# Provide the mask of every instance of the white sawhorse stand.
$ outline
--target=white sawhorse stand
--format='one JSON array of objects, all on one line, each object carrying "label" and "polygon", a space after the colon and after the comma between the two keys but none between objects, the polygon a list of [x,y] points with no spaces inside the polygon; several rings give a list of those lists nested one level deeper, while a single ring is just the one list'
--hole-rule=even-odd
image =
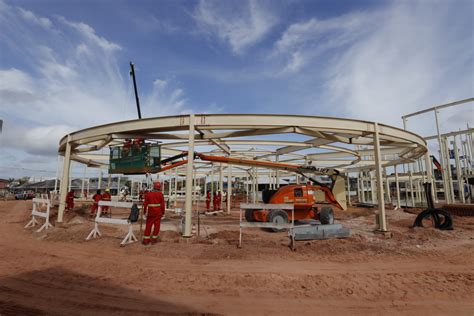
[{"label": "white sawhorse stand", "polygon": [[138,241],[136,237],[133,232],[132,223],[127,219],[120,219],[108,218],[100,217],[102,211],[102,207],[105,206],[120,208],[124,208],[131,209],[133,203],[129,202],[107,201],[99,201],[97,214],[95,220],[94,228],[87,237],[86,240],[90,240],[92,238],[96,238],[102,236],[99,229],[99,223],[106,224],[124,225],[128,225],[128,232],[120,244],[122,246]]},{"label": "white sawhorse stand", "polygon": [[[49,221],[50,209],[50,202],[48,199],[34,198],[33,201],[32,218],[30,221],[24,228],[34,227],[35,225],[39,223],[36,217],[40,217],[45,218],[45,223],[36,231],[40,233],[43,229],[47,229],[52,226]],[[46,212],[41,212],[38,210],[38,206],[41,207],[41,206],[45,206],[46,208]]]}]

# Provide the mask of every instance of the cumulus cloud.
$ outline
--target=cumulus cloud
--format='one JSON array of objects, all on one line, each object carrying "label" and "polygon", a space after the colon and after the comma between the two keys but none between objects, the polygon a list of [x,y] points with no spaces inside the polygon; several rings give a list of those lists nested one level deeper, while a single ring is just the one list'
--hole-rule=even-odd
[{"label": "cumulus cloud", "polygon": [[209,1],[201,0],[198,4],[194,12],[193,17],[198,24],[202,31],[216,36],[222,41],[228,44],[235,54],[243,54],[245,50],[259,42],[265,37],[276,23],[277,19],[272,15],[270,10],[262,6],[262,2],[251,0],[238,2],[220,1]]}]

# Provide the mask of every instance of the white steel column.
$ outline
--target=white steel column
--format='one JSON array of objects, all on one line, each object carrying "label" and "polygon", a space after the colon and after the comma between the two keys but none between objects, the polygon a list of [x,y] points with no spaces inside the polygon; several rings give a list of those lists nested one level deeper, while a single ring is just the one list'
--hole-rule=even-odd
[{"label": "white steel column", "polygon": [[345,174],[347,175],[347,202],[349,206],[352,206],[351,199],[351,195],[350,191],[351,193],[350,186],[350,178],[349,173]]},{"label": "white steel column", "polygon": [[177,208],[177,196],[178,182],[177,177],[178,179],[178,168],[175,168],[174,173],[174,194],[173,198],[174,202],[174,208]]},{"label": "white steel column", "polygon": [[88,198],[90,194],[90,178],[88,178],[87,181],[87,192],[86,197]]},{"label": "white steel column", "polygon": [[377,197],[379,212],[379,225],[378,230],[383,232],[387,231],[384,196],[383,187],[382,168],[381,164],[380,141],[379,136],[378,123],[374,122],[374,146],[375,166],[377,185],[377,193],[378,197]]},{"label": "white steel column", "polygon": [[[70,171],[68,182],[68,187],[67,191],[69,192],[71,190],[72,182],[72,178],[71,173]],[[73,161],[71,161],[70,164],[70,169],[74,169],[72,168],[73,164]]]},{"label": "white steel column", "polygon": [[192,205],[193,183],[193,173],[194,151],[194,130],[195,132],[194,123],[194,114],[189,114],[189,127],[188,150],[188,161],[186,167],[186,185],[185,208],[185,225],[183,237],[192,237]]},{"label": "white steel column", "polygon": [[[415,207],[414,195],[413,190],[413,181],[412,172],[413,171],[409,171],[409,180],[410,192],[411,206],[414,207]],[[410,168],[408,169],[410,170]],[[406,193],[407,195],[407,192]]]},{"label": "white steel column", "polygon": [[[99,171],[98,186],[97,190],[98,189],[99,190],[101,189],[102,179],[102,171],[103,170],[99,169],[100,173]],[[141,184],[140,187],[139,192],[141,189]]]},{"label": "white steel column", "polygon": [[[211,194],[213,197],[215,193],[214,190],[214,166],[211,162]],[[212,197],[211,198],[212,200]]]},{"label": "white steel column", "polygon": [[168,203],[171,203],[172,189],[172,178],[170,174],[168,174]]},{"label": "white steel column", "polygon": [[219,165],[219,189],[221,196],[221,202],[219,206],[218,204],[218,209],[220,210],[222,209],[223,187],[223,165],[221,162]]},{"label": "white steel column", "polygon": [[[279,189],[280,187],[280,171],[278,170],[276,170],[276,189]],[[276,161],[278,164],[279,160],[279,155],[276,155]]]},{"label": "white steel column", "polygon": [[434,182],[432,170],[431,165],[431,160],[428,152],[426,152],[424,156],[425,162],[427,179],[426,179],[428,183],[431,183],[431,189],[432,187],[431,193],[433,201],[434,202],[436,202],[436,200],[435,196],[437,195],[436,192],[436,183]]},{"label": "white steel column", "polygon": [[119,173],[117,181],[117,194],[115,195],[120,196],[120,191],[121,177]]},{"label": "white steel column", "polygon": [[441,175],[442,177],[444,193],[446,202],[449,203],[449,187],[447,184],[445,171],[446,169],[445,159],[443,158],[444,154],[440,132],[439,125],[438,115],[438,111],[436,108],[434,111],[435,115],[435,119],[437,132],[437,136],[438,140],[440,155],[440,165],[442,166],[442,170],[440,170]]},{"label": "white steel column", "polygon": [[231,205],[232,187],[232,167],[229,163],[227,166],[228,170],[228,176],[227,174],[228,179],[227,184],[227,202],[226,200],[227,208],[227,214],[230,214],[231,209]]},{"label": "white steel column", "polygon": [[[371,203],[376,204],[378,203],[378,184],[376,187],[375,180],[372,170],[369,174],[370,176],[371,194]],[[383,182],[382,184],[382,189],[383,187]],[[376,175],[375,176],[376,178]]]},{"label": "white steel column", "polygon": [[57,158],[57,165],[55,181],[54,186],[54,192],[57,193],[58,182],[60,169],[60,157],[62,156],[58,155]]},{"label": "white steel column", "polygon": [[448,138],[444,136],[444,143],[446,159],[447,175],[446,179],[447,178],[449,193],[449,198],[450,196],[448,203],[454,203],[455,201],[454,191],[452,174],[451,167]]},{"label": "white steel column", "polygon": [[81,186],[81,198],[84,198],[84,193],[85,181],[87,169],[87,165],[84,165],[84,170]]},{"label": "white steel column", "polygon": [[357,182],[357,194],[358,202],[360,203],[362,201],[361,198],[361,193],[360,178],[360,172],[358,173]]},{"label": "white steel column", "polygon": [[61,223],[63,220],[63,215],[65,208],[65,203],[67,191],[68,181],[70,171],[70,167],[71,145],[70,140],[71,138],[69,134],[67,137],[66,149],[65,152],[63,167],[62,179],[60,183],[60,187],[59,206],[58,211],[57,222]]},{"label": "white steel column", "polygon": [[456,168],[456,172],[458,184],[458,190],[460,197],[461,202],[465,204],[464,185],[464,180],[462,174],[461,165],[459,157],[458,147],[457,144],[457,139],[456,141],[457,136],[453,136],[453,147],[455,158]]},{"label": "white steel column", "polygon": [[362,183],[362,203],[366,203],[367,199],[366,198],[366,187],[365,176],[365,172],[362,172],[361,185]]},{"label": "white steel column", "polygon": [[385,181],[386,192],[387,198],[387,202],[390,203],[392,202],[391,195],[389,180],[386,167],[385,169],[384,167]]},{"label": "white steel column", "polygon": [[397,209],[401,209],[400,194],[399,177],[397,167],[397,165],[394,166],[395,173],[396,191],[397,206],[396,204]]}]

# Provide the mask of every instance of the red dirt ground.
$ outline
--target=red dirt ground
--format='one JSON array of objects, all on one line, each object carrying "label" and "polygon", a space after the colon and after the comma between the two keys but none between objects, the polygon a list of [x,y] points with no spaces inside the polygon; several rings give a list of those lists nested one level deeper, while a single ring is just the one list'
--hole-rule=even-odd
[{"label": "red dirt ground", "polygon": [[[336,212],[336,220],[353,231],[349,239],[297,242],[297,252],[289,251],[287,233],[271,233],[257,229],[244,230],[242,250],[236,247],[238,239],[238,210],[229,215],[201,217],[200,238],[182,239],[176,230],[179,219],[172,216],[163,223],[162,242],[147,249],[137,243],[120,248],[119,243],[124,231],[114,226],[102,227],[103,238],[85,242],[85,238],[94,225],[80,208],[66,215],[64,224],[42,233],[23,228],[30,218],[31,201],[0,201],[0,315],[87,315],[228,314],[253,315],[257,314],[358,315],[376,314],[461,315],[474,315],[474,218],[462,217],[454,219],[455,231],[445,231],[410,227],[416,215],[391,210],[387,211],[392,239],[373,233],[374,223],[373,211],[368,209],[352,209],[347,212]],[[121,217],[119,211],[114,209],[114,216]]]}]

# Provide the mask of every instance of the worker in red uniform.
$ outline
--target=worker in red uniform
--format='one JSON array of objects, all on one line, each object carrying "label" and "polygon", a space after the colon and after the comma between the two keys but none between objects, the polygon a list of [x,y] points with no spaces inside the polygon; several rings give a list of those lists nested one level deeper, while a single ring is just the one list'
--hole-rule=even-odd
[{"label": "worker in red uniform", "polygon": [[[106,188],[104,193],[101,196],[101,200],[104,201],[111,201],[111,197],[110,190],[109,188]],[[108,214],[110,207],[108,206],[102,206],[102,214],[104,215],[108,215]]]},{"label": "worker in red uniform", "polygon": [[123,155],[121,156],[127,156],[129,155],[132,144],[132,143],[131,139],[127,138],[126,137],[123,147]]},{"label": "worker in red uniform", "polygon": [[72,210],[74,207],[74,194],[73,190],[71,190],[67,193],[66,198],[66,209],[68,210]]},{"label": "worker in red uniform", "polygon": [[209,213],[210,209],[211,197],[211,192],[209,191],[207,191],[206,200],[206,209]]},{"label": "worker in red uniform", "polygon": [[218,211],[221,208],[222,196],[220,191],[218,191],[214,196],[213,203],[214,207],[214,211]]},{"label": "worker in red uniform", "polygon": [[93,203],[91,207],[91,216],[95,216],[98,209],[98,204],[102,197],[101,190],[97,190],[96,194],[94,194],[92,198],[94,202]]},{"label": "worker in red uniform", "polygon": [[144,213],[146,214],[146,225],[145,229],[142,243],[145,245],[153,244],[158,241],[158,236],[160,231],[161,219],[165,211],[165,202],[163,194],[161,191],[161,182],[155,182],[153,186],[153,190],[145,193],[144,201],[143,206]]}]

